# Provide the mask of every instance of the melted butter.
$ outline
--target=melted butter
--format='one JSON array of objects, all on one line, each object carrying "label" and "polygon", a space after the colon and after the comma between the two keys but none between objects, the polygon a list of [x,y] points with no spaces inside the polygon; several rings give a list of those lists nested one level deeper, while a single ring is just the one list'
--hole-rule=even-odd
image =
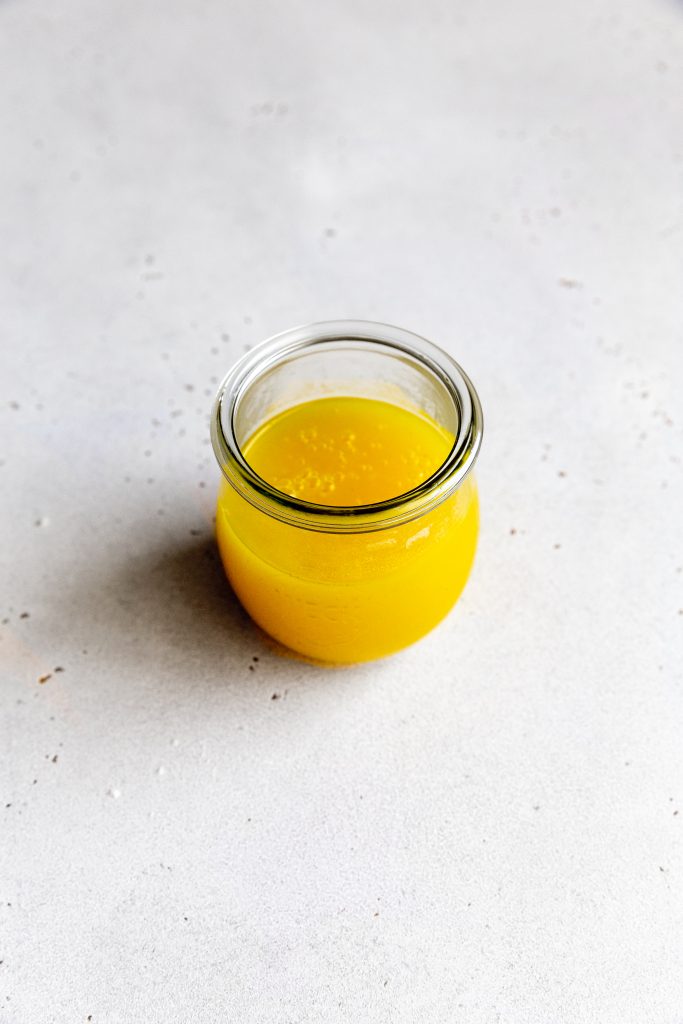
[{"label": "melted butter", "polygon": [[336,506],[355,506],[379,502],[408,492],[430,477],[448,456],[453,439],[432,421],[391,403],[366,398],[336,397],[306,402],[289,409],[270,420],[244,446],[244,454],[254,470],[271,485],[291,496],[314,503]]},{"label": "melted butter", "polygon": [[[263,629],[286,646],[312,659],[342,664],[386,656],[420,638],[447,614],[465,585],[472,564],[478,530],[478,503],[475,483],[471,474],[450,497],[416,520],[375,532],[338,534],[294,527],[252,507],[226,481],[219,495],[216,522],[218,544],[229,580],[245,608]],[[430,477],[449,454],[453,438],[428,418],[383,401],[344,397],[320,399],[295,406],[267,421],[242,447],[246,458],[260,476],[281,491],[309,502],[346,507],[370,504],[406,493]]]}]

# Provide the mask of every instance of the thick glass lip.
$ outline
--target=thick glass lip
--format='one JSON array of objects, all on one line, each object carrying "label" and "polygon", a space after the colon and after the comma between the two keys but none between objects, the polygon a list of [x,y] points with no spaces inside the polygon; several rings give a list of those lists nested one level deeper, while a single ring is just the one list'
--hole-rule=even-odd
[{"label": "thick glass lip", "polygon": [[[473,384],[457,362],[435,344],[407,330],[383,323],[358,320],[336,320],[302,325],[273,336],[252,349],[234,364],[220,385],[211,414],[211,437],[215,455],[225,478],[245,500],[266,514],[288,524],[310,530],[334,533],[362,533],[386,529],[419,518],[442,502],[458,488],[473,466],[481,446],[483,423],[481,404]],[[445,387],[458,411],[459,430],[448,456],[431,476],[408,492],[377,503],[354,506],[332,506],[313,503],[290,496],[272,486],[255,472],[243,455],[235,433],[235,414],[241,395],[267,370],[303,350],[336,343],[371,344],[423,364]]]}]

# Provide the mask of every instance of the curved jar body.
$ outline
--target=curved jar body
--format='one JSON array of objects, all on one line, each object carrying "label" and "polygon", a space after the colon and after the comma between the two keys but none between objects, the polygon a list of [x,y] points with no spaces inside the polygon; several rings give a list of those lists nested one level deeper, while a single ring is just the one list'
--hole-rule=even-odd
[{"label": "curved jar body", "polygon": [[[213,445],[225,478],[218,497],[216,524],[218,545],[229,581],[248,613],[271,637],[308,658],[334,663],[351,663],[382,657],[409,645],[431,630],[451,609],[466,583],[474,558],[478,529],[478,499],[472,469],[481,441],[481,412],[476,392],[460,368],[442,351],[415,335],[385,325],[343,321],[294,329],[256,348],[237,364],[223,382],[216,401],[212,424]],[[350,506],[314,503],[281,491],[256,473],[249,461],[249,443],[258,430],[278,416],[306,402],[338,396],[368,399],[397,406],[436,428],[445,439],[445,459],[410,491],[367,504]],[[402,435],[401,444],[410,449],[410,438]]]}]

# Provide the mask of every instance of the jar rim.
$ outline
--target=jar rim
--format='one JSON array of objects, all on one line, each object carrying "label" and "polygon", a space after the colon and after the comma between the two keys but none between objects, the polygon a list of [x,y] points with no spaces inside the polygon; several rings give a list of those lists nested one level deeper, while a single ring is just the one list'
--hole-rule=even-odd
[{"label": "jar rim", "polygon": [[[419,518],[446,499],[459,487],[474,465],[481,445],[483,426],[482,408],[477,393],[469,377],[451,356],[432,342],[405,329],[378,322],[351,319],[311,323],[292,328],[267,339],[242,356],[230,369],[218,389],[211,416],[211,440],[219,466],[227,481],[251,504],[266,514],[294,526],[315,531],[337,533],[363,533],[386,529]],[[430,476],[410,491],[379,502],[353,506],[335,506],[315,503],[291,496],[274,487],[256,473],[243,454],[235,432],[235,415],[238,403],[246,388],[265,372],[296,353],[340,342],[364,343],[394,351],[397,356],[410,358],[428,369],[444,385],[458,412],[458,433],[446,458]]]}]

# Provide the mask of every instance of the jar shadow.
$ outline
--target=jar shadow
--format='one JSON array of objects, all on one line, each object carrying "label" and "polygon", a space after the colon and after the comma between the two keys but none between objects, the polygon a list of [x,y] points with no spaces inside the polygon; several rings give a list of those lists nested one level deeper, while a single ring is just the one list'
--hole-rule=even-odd
[{"label": "jar shadow", "polygon": [[182,538],[129,558],[122,566],[105,570],[91,567],[97,590],[96,601],[89,581],[81,579],[68,598],[74,620],[82,624],[83,647],[99,651],[100,658],[120,668],[163,678],[165,687],[198,689],[247,684],[251,687],[281,685],[303,676],[332,679],[337,674],[333,669],[353,667],[330,665],[312,661],[284,647],[260,629],[243,608],[227,580],[214,539],[205,537],[186,542]]},{"label": "jar shadow", "polygon": [[192,611],[193,625],[199,615],[207,625],[212,636],[229,631],[234,641],[239,637],[258,660],[260,654],[269,652],[284,660],[325,670],[346,670],[358,667],[353,664],[339,664],[321,661],[288,648],[263,630],[244,609],[231,586],[225,573],[215,541],[213,539],[167,552],[163,557],[153,557],[147,566],[141,566],[145,586],[149,583],[155,593],[169,593],[177,599],[177,616],[179,620],[185,617],[188,609]]},{"label": "jar shadow", "polygon": [[224,573],[215,542],[212,538],[186,543],[181,541],[162,548],[156,548],[123,569],[119,577],[111,583],[118,594],[118,602],[129,610],[148,636],[184,657],[191,654],[201,662],[214,662],[228,655],[231,661],[241,655],[258,658],[264,647],[272,643],[246,613],[233,591]]}]

